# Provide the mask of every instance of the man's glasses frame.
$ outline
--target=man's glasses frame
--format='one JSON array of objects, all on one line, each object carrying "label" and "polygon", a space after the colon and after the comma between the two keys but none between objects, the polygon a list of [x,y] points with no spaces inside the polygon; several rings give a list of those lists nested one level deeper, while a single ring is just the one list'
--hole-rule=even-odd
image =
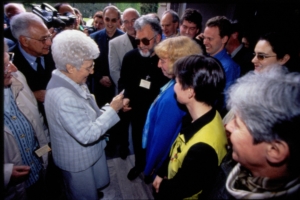
[{"label": "man's glasses frame", "polygon": [[145,45],[148,46],[149,45],[151,40],[155,38],[157,35],[156,33],[154,36],[155,37],[153,37],[150,39],[145,38],[139,39],[135,39],[136,44],[139,45],[140,45],[140,41],[141,42]]},{"label": "man's glasses frame", "polygon": [[265,59],[266,58],[275,57],[278,55],[268,55],[260,53],[253,53],[254,57],[258,57],[256,58],[261,61]]},{"label": "man's glasses frame", "polygon": [[94,63],[90,66],[86,68],[85,68],[89,73],[93,71],[91,70],[94,70],[94,64],[96,63],[92,62]]},{"label": "man's glasses frame", "polygon": [[105,22],[109,22],[116,23],[118,19],[117,18],[113,18],[111,19],[107,17],[104,18]]},{"label": "man's glasses frame", "polygon": [[127,20],[123,21],[124,24],[129,24],[130,23],[134,24],[134,23],[136,20],[136,18],[132,19],[131,21]]},{"label": "man's glasses frame", "polygon": [[37,39],[26,36],[23,36],[37,41],[39,41],[43,44],[45,44],[47,40],[50,40],[52,43],[52,34],[50,34],[50,35],[45,37],[42,39]]}]

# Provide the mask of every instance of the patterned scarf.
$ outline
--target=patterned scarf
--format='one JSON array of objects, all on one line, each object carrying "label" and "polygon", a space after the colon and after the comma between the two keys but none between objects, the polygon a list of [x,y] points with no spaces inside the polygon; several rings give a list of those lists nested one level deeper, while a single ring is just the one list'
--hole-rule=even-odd
[{"label": "patterned scarf", "polygon": [[249,171],[245,169],[238,163],[232,170],[229,175],[226,182],[226,189],[231,195],[237,199],[259,199],[282,198],[291,198],[295,193],[299,194],[300,186],[300,176],[291,181],[286,183],[281,180],[273,180],[265,177],[252,177]]}]

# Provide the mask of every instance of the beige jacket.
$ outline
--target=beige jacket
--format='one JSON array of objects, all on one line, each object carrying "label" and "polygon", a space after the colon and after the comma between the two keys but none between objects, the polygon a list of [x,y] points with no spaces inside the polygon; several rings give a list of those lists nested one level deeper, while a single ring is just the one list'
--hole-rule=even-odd
[{"label": "beige jacket", "polygon": [[[13,75],[11,88],[13,93],[14,98],[20,110],[26,117],[31,123],[36,135],[40,147],[41,147],[49,143],[49,139],[48,130],[44,130],[43,119],[42,115],[39,113],[36,100],[32,92],[28,86],[26,80],[24,76],[21,72],[17,71]],[[12,165],[8,165],[9,163],[15,165],[23,165],[20,151],[19,152],[17,141],[8,127],[4,126],[4,157],[5,179],[4,181],[6,189],[6,199],[15,198],[17,194],[20,197],[24,195],[25,191],[24,182],[16,186],[8,186],[9,179],[12,172]],[[46,169],[48,164],[48,154],[42,155],[44,169]]]}]

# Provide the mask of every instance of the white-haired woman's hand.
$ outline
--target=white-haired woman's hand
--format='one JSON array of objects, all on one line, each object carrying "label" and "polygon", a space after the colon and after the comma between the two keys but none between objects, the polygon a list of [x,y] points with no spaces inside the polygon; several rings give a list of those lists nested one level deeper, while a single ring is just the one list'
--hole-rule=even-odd
[{"label": "white-haired woman's hand", "polygon": [[123,108],[123,100],[124,96],[122,92],[121,93],[115,96],[112,100],[110,104],[111,107],[116,111],[118,111]]},{"label": "white-haired woman's hand", "polygon": [[161,178],[161,177],[157,175],[154,180],[152,186],[153,184],[153,187],[155,188],[156,194],[157,192],[158,194],[159,190],[160,185],[163,180],[163,178]]}]

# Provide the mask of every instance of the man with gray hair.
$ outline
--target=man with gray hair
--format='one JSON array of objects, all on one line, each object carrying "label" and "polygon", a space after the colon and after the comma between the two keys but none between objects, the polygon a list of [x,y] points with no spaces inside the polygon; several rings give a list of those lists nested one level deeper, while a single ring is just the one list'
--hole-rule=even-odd
[{"label": "man with gray hair", "polygon": [[46,26],[41,18],[36,15],[28,12],[24,12],[14,16],[11,21],[11,28],[13,36],[19,41],[9,52],[14,52],[14,58],[13,62],[18,68],[25,76],[28,84],[38,102],[38,107],[40,111],[43,115],[46,123],[46,117],[43,104],[45,96],[47,84],[51,77],[52,69],[53,71],[55,65],[50,52],[50,48],[52,43],[52,35]]},{"label": "man with gray hair", "polygon": [[[120,77],[120,72],[123,59],[124,55],[129,51],[137,48],[137,43],[136,45],[135,38],[136,32],[134,28],[134,24],[135,20],[139,18],[140,16],[139,12],[133,8],[126,8],[123,13],[123,18],[124,28],[126,29],[126,33],[113,39],[109,41],[109,52],[108,56],[110,73],[112,79],[116,87],[116,94],[118,90],[118,81]],[[119,115],[121,119],[119,123],[115,128],[117,129],[114,134],[110,135],[110,139],[109,143],[107,150],[113,154],[118,143],[120,144],[119,153],[121,158],[124,159],[126,158],[129,152],[128,145],[129,145],[128,140],[129,118],[128,113],[121,112],[120,110]]]},{"label": "man with gray hair", "polygon": [[166,38],[178,36],[180,34],[178,29],[179,27],[179,18],[178,14],[174,11],[170,9],[171,10],[167,10],[162,14],[161,25],[163,33],[162,36],[162,40]]},{"label": "man with gray hair", "polygon": [[138,177],[140,173],[144,170],[145,164],[145,149],[142,148],[142,133],[149,107],[158,94],[161,88],[168,80],[157,66],[158,62],[158,58],[154,51],[154,47],[161,41],[162,30],[158,20],[155,18],[147,15],[139,18],[135,21],[134,26],[136,32],[135,41],[138,47],[137,49],[132,50],[125,54],[122,64],[119,82],[119,91],[125,90],[123,104],[124,106],[123,111],[127,111],[131,112],[132,137],[135,156],[135,165],[129,172],[127,176],[129,180],[133,180]]},{"label": "man with gray hair", "polygon": [[229,88],[228,93],[228,101],[227,105],[232,111],[235,116],[226,126],[232,146],[232,158],[238,162],[228,175],[226,183],[226,188],[229,194],[236,199],[298,199],[300,195],[300,175],[299,170],[300,164],[300,160],[299,156],[300,152],[300,136],[299,132],[300,128],[300,73],[287,73],[287,70],[278,65],[270,68],[261,73],[251,72],[245,75]]}]

